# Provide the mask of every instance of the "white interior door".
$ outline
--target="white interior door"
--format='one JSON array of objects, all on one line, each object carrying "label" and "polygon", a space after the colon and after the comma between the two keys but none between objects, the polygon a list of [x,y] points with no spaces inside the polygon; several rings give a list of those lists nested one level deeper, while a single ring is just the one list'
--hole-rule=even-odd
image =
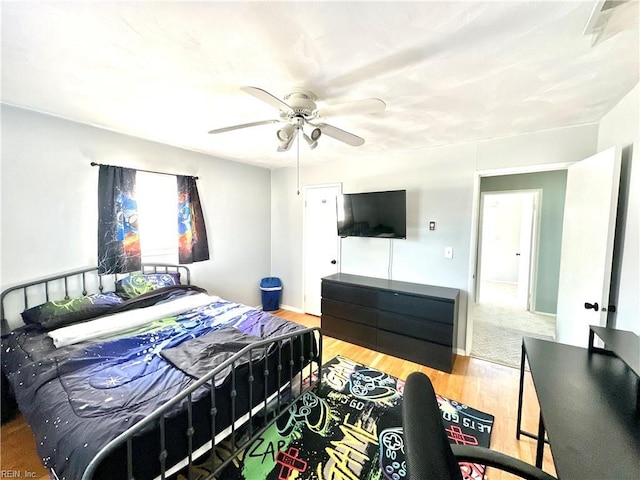
[{"label": "white interior door", "polygon": [[537,191],[521,191],[517,192],[502,192],[482,193],[481,198],[478,274],[478,293],[475,303],[490,303],[528,311],[531,288],[531,273],[532,255],[534,250],[535,200],[539,194]]},{"label": "white interior door", "polygon": [[336,197],[341,191],[341,185],[322,185],[318,186],[309,186],[304,189],[305,212],[304,217],[304,313],[321,316],[321,278],[337,272],[339,267],[339,238],[337,234],[337,222]]},{"label": "white interior door", "polygon": [[[606,321],[612,263],[621,158],[619,149],[613,147],[569,167],[568,172],[563,225],[556,327],[556,338],[558,342],[586,347],[588,340],[588,325],[606,325]],[[595,308],[586,308],[587,303]]]},{"label": "white interior door", "polygon": [[521,213],[519,203],[515,201],[516,197],[510,193],[484,193],[483,198],[483,206],[481,224],[481,240],[480,303],[486,303],[506,305],[512,305],[515,300],[515,293],[511,287],[516,285],[518,270],[518,258],[516,254],[519,249],[520,217]]},{"label": "white interior door", "polygon": [[519,241],[518,262],[517,291],[518,304],[527,310],[531,310],[530,299],[531,301],[531,267],[533,255],[534,235],[536,220],[536,205],[539,192],[521,193],[521,220]]}]

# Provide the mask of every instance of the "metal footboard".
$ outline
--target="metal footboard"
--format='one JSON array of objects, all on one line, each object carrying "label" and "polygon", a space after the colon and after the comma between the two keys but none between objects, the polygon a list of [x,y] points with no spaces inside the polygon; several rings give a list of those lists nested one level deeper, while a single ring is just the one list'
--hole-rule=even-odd
[{"label": "metal footboard", "polygon": [[[317,385],[321,379],[322,353],[322,337],[319,327],[314,327],[257,342],[244,348],[138,423],[117,437],[100,450],[90,463],[82,476],[82,480],[92,480],[100,464],[117,450],[126,447],[126,480],[135,480],[134,471],[140,472],[141,466],[135,464],[133,444],[136,438],[151,429],[159,436],[160,450],[157,454],[157,465],[142,466],[145,472],[151,473],[150,477],[165,479],[181,470],[185,471],[189,480],[193,479],[190,467],[199,458],[212,451],[216,445],[225,438],[230,439],[230,450],[227,456],[206,479],[211,479],[224,468],[246,447],[283,414],[294,400]],[[182,433],[187,439],[187,451],[179,454],[185,458],[176,466],[166,464],[170,454],[170,446],[176,439],[167,438],[167,414],[182,402],[186,413],[186,428]],[[194,393],[201,388],[209,388],[210,406],[206,428],[210,430],[210,440],[202,446],[193,445],[198,428],[205,428],[204,422],[194,423]],[[230,366],[231,372],[226,380],[230,382],[231,419],[228,428],[219,428],[218,398],[215,384],[217,375]],[[243,411],[237,407],[241,400],[238,396],[239,381],[238,368],[248,368],[248,411]],[[259,400],[255,399],[254,383],[260,374],[265,386]],[[264,352],[263,361],[251,360],[255,350]],[[248,433],[241,438],[237,438],[238,427],[245,425]],[[275,389],[268,391],[269,381],[275,382]],[[250,360],[239,363],[243,357]],[[274,365],[274,369],[269,368],[270,363]]]}]

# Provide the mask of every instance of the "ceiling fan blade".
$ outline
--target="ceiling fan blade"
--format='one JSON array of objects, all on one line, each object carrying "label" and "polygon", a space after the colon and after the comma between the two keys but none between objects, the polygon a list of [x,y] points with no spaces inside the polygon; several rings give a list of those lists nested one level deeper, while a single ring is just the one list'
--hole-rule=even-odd
[{"label": "ceiling fan blade", "polygon": [[241,90],[252,95],[257,98],[284,112],[293,114],[293,109],[283,101],[266,91],[262,89],[255,87],[248,86],[246,87],[241,87]]},{"label": "ceiling fan blade", "polygon": [[260,121],[237,125],[225,127],[211,130],[207,133],[214,134],[226,132],[238,129],[246,128],[256,126],[267,124],[280,123],[280,120],[263,120],[265,121]]},{"label": "ceiling fan blade", "polygon": [[353,146],[360,146],[364,144],[365,140],[360,137],[333,126],[324,123],[320,123],[316,125],[321,129],[322,133],[347,144]]},{"label": "ceiling fan blade", "polygon": [[319,113],[321,117],[328,117],[336,115],[344,116],[348,115],[382,113],[387,106],[383,100],[376,98],[369,98],[356,101],[332,105],[328,105],[320,109]]}]

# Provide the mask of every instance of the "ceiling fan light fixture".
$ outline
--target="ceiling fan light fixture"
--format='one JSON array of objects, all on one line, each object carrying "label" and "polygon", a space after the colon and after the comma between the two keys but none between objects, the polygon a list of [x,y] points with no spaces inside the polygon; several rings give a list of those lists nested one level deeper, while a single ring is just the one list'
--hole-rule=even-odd
[{"label": "ceiling fan light fixture", "polygon": [[[303,131],[303,137],[308,144],[311,150],[315,149],[317,145],[317,140],[314,140],[313,137],[313,131],[312,133],[312,137],[310,137],[305,133]],[[318,138],[317,136],[316,139]]]},{"label": "ceiling fan light fixture", "polygon": [[281,140],[278,147],[277,151],[280,152],[288,151],[292,145],[293,141],[297,135],[297,130],[294,126],[286,125],[282,130],[278,131],[278,137],[280,140],[280,132],[288,128],[286,127],[291,127],[291,133],[285,140]]},{"label": "ceiling fan light fixture", "polygon": [[316,141],[319,139],[322,133],[320,129],[320,128],[315,127],[311,132],[310,136],[311,140]]},{"label": "ceiling fan light fixture", "polygon": [[282,128],[277,131],[277,137],[281,142],[286,143],[290,141],[293,137],[293,133],[295,129],[294,125],[288,124]]},{"label": "ceiling fan light fixture", "polygon": [[279,152],[288,151],[292,143],[292,139],[289,140],[284,142],[280,142],[277,151]]}]

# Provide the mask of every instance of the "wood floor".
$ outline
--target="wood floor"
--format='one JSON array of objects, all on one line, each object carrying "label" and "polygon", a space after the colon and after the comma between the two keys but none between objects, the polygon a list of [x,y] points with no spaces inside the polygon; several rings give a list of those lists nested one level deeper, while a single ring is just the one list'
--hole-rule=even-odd
[{"label": "wood floor", "polygon": [[[457,356],[452,374],[446,373],[360,347],[325,336],[323,343],[323,360],[327,361],[336,355],[341,355],[363,364],[368,365],[404,380],[412,371],[421,371],[430,377],[436,391],[442,395],[493,415],[495,419],[491,440],[491,448],[533,464],[535,460],[535,441],[525,437],[515,440],[519,377],[520,370],[468,357]],[[5,471],[21,473],[20,478],[31,478],[45,480],[49,478],[36,453],[33,434],[20,416],[0,428],[0,476],[6,477]],[[523,429],[532,432],[537,432],[538,406],[534,389],[528,374],[525,383],[525,395],[523,419]],[[310,327],[319,326],[319,317],[280,310],[274,314]],[[556,475],[548,444],[545,449],[543,470]],[[514,477],[499,471],[488,469],[488,479],[498,480]]]}]

